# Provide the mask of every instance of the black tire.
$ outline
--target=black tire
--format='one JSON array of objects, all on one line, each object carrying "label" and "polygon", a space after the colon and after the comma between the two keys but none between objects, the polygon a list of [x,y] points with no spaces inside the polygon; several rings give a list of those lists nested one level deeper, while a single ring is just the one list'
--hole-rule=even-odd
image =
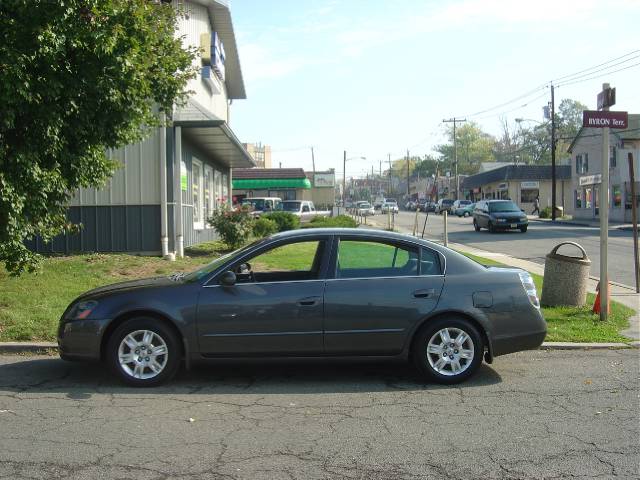
[{"label": "black tire", "polygon": [[488,229],[490,233],[494,233],[496,232],[496,228],[494,226],[490,221],[488,224]]},{"label": "black tire", "polygon": [[[113,332],[107,343],[106,359],[110,368],[119,379],[130,386],[139,387],[152,387],[157,386],[173,378],[178,371],[183,354],[182,346],[174,330],[161,321],[151,317],[135,317],[124,322]],[[119,358],[119,350],[122,342],[129,334],[141,331],[153,332],[151,346],[161,346],[160,340],[164,342],[167,351],[166,355],[157,354],[158,363],[163,365],[160,372],[148,378],[135,378],[130,371],[130,367],[121,365]],[[153,369],[145,364],[141,364],[141,373],[145,375],[154,374]],[[126,353],[134,357],[138,354],[131,348]],[[145,358],[144,353],[140,353],[140,357],[147,361],[152,358],[152,354]],[[139,363],[132,360],[131,365],[135,365]],[[142,333],[136,336],[141,340]],[[122,347],[126,349],[130,347],[126,346]]]},{"label": "black tire", "polygon": [[527,228],[529,227],[525,226],[522,226],[524,227],[520,227],[520,231],[523,233],[526,233],[527,232]]},{"label": "black tire", "polygon": [[[415,366],[425,378],[443,384],[455,384],[465,380],[474,374],[482,363],[484,352],[484,344],[482,336],[471,322],[463,318],[452,316],[439,318],[428,322],[418,332],[413,341],[411,355]],[[427,347],[432,338],[442,340],[438,333],[445,329],[452,333],[459,331],[464,332],[469,340],[464,342],[463,346],[469,347],[470,344],[473,348],[473,354],[470,359],[458,358],[458,353],[464,349],[452,349],[452,354],[464,370],[456,374],[450,371],[452,366],[448,365],[438,371],[435,367],[437,363],[436,358],[440,360],[440,355],[436,353],[427,353]],[[455,341],[455,337],[450,340]],[[467,348],[463,350],[471,350]]]},{"label": "black tire", "polygon": [[473,221],[474,230],[477,232],[480,232],[481,228],[477,223],[475,219]]}]

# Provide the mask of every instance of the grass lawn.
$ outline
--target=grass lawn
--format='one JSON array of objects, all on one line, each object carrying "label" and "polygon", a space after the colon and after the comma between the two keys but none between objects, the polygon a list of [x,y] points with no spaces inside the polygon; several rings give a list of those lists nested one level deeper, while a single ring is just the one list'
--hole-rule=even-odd
[{"label": "grass lawn", "polygon": [[[630,340],[617,332],[629,326],[628,318],[635,313],[631,308],[616,302],[611,303],[611,313],[607,322],[601,322],[598,315],[592,313],[592,306],[595,300],[595,294],[587,293],[586,307],[571,307],[567,306],[549,307],[542,307],[542,311],[548,325],[546,341],[583,342],[624,342]],[[506,266],[494,260],[460,252],[481,264],[489,266]],[[541,295],[543,281],[543,277],[532,273],[538,294]]]},{"label": "grass lawn", "polygon": [[[173,262],[168,262],[157,257],[146,257],[121,254],[91,254],[67,256],[54,256],[45,258],[40,272],[33,274],[25,274],[17,278],[10,277],[4,270],[0,268],[0,341],[55,340],[57,323],[59,318],[70,301],[85,291],[103,285],[127,280],[168,274],[179,271],[192,271],[226,252],[226,246],[219,242],[209,242],[186,250],[187,257]],[[587,307],[581,308],[565,307],[543,308],[543,313],[548,323],[548,341],[611,342],[628,340],[617,332],[628,325],[628,317],[634,314],[632,310],[613,301],[611,319],[603,325],[591,311],[594,295],[588,294]],[[253,269],[272,270],[278,266],[290,269],[300,270],[309,268],[318,242],[309,242],[277,249],[255,259]],[[350,269],[381,263],[389,264],[393,250],[389,247],[353,242],[349,250],[344,252],[343,261],[349,263]],[[480,263],[487,265],[502,265],[493,260],[467,255]],[[533,275],[538,291],[542,289],[542,277]],[[401,258],[401,251],[397,259],[398,264],[407,260]]]}]

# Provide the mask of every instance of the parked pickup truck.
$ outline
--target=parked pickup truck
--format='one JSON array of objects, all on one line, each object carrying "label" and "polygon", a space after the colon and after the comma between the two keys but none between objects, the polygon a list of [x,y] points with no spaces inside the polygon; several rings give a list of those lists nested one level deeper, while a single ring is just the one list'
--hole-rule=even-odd
[{"label": "parked pickup truck", "polygon": [[316,209],[312,201],[296,200],[288,200],[282,202],[282,207],[283,211],[291,213],[299,217],[301,222],[307,222],[317,216],[327,217],[331,215],[329,211],[320,211]]}]

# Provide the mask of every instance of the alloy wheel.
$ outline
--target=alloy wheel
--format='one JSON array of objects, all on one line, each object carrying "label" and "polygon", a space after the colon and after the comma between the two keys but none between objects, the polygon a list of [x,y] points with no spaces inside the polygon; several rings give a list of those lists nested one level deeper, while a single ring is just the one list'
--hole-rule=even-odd
[{"label": "alloy wheel", "polygon": [[164,339],[157,333],[151,330],[136,330],[126,335],[119,344],[118,353],[118,359],[120,367],[124,373],[133,378],[137,379],[146,380],[154,378],[162,372],[166,366],[169,358],[169,353],[167,345]]},{"label": "alloy wheel", "polygon": [[448,327],[437,331],[429,340],[426,351],[429,364],[434,371],[444,376],[454,376],[459,375],[466,371],[471,365],[473,361],[475,349],[473,341],[470,335],[460,328]]}]

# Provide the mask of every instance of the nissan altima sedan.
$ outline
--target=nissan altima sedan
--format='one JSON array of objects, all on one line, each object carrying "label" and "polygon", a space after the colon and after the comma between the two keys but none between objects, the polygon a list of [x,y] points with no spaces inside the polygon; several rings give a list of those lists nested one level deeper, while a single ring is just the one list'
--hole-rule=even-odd
[{"label": "nissan altima sedan", "polygon": [[181,366],[218,358],[263,357],[377,357],[409,359],[427,379],[446,384],[459,383],[473,374],[484,360],[490,364],[495,356],[538,347],[547,334],[532,277],[525,270],[485,267],[452,250],[424,240],[385,231],[349,229],[304,229],[273,235],[219,258],[192,273],[125,282],[91,290],[70,303],[60,321],[58,336],[61,357],[66,360],[103,361],[123,382],[135,386],[155,386],[172,378]]}]

